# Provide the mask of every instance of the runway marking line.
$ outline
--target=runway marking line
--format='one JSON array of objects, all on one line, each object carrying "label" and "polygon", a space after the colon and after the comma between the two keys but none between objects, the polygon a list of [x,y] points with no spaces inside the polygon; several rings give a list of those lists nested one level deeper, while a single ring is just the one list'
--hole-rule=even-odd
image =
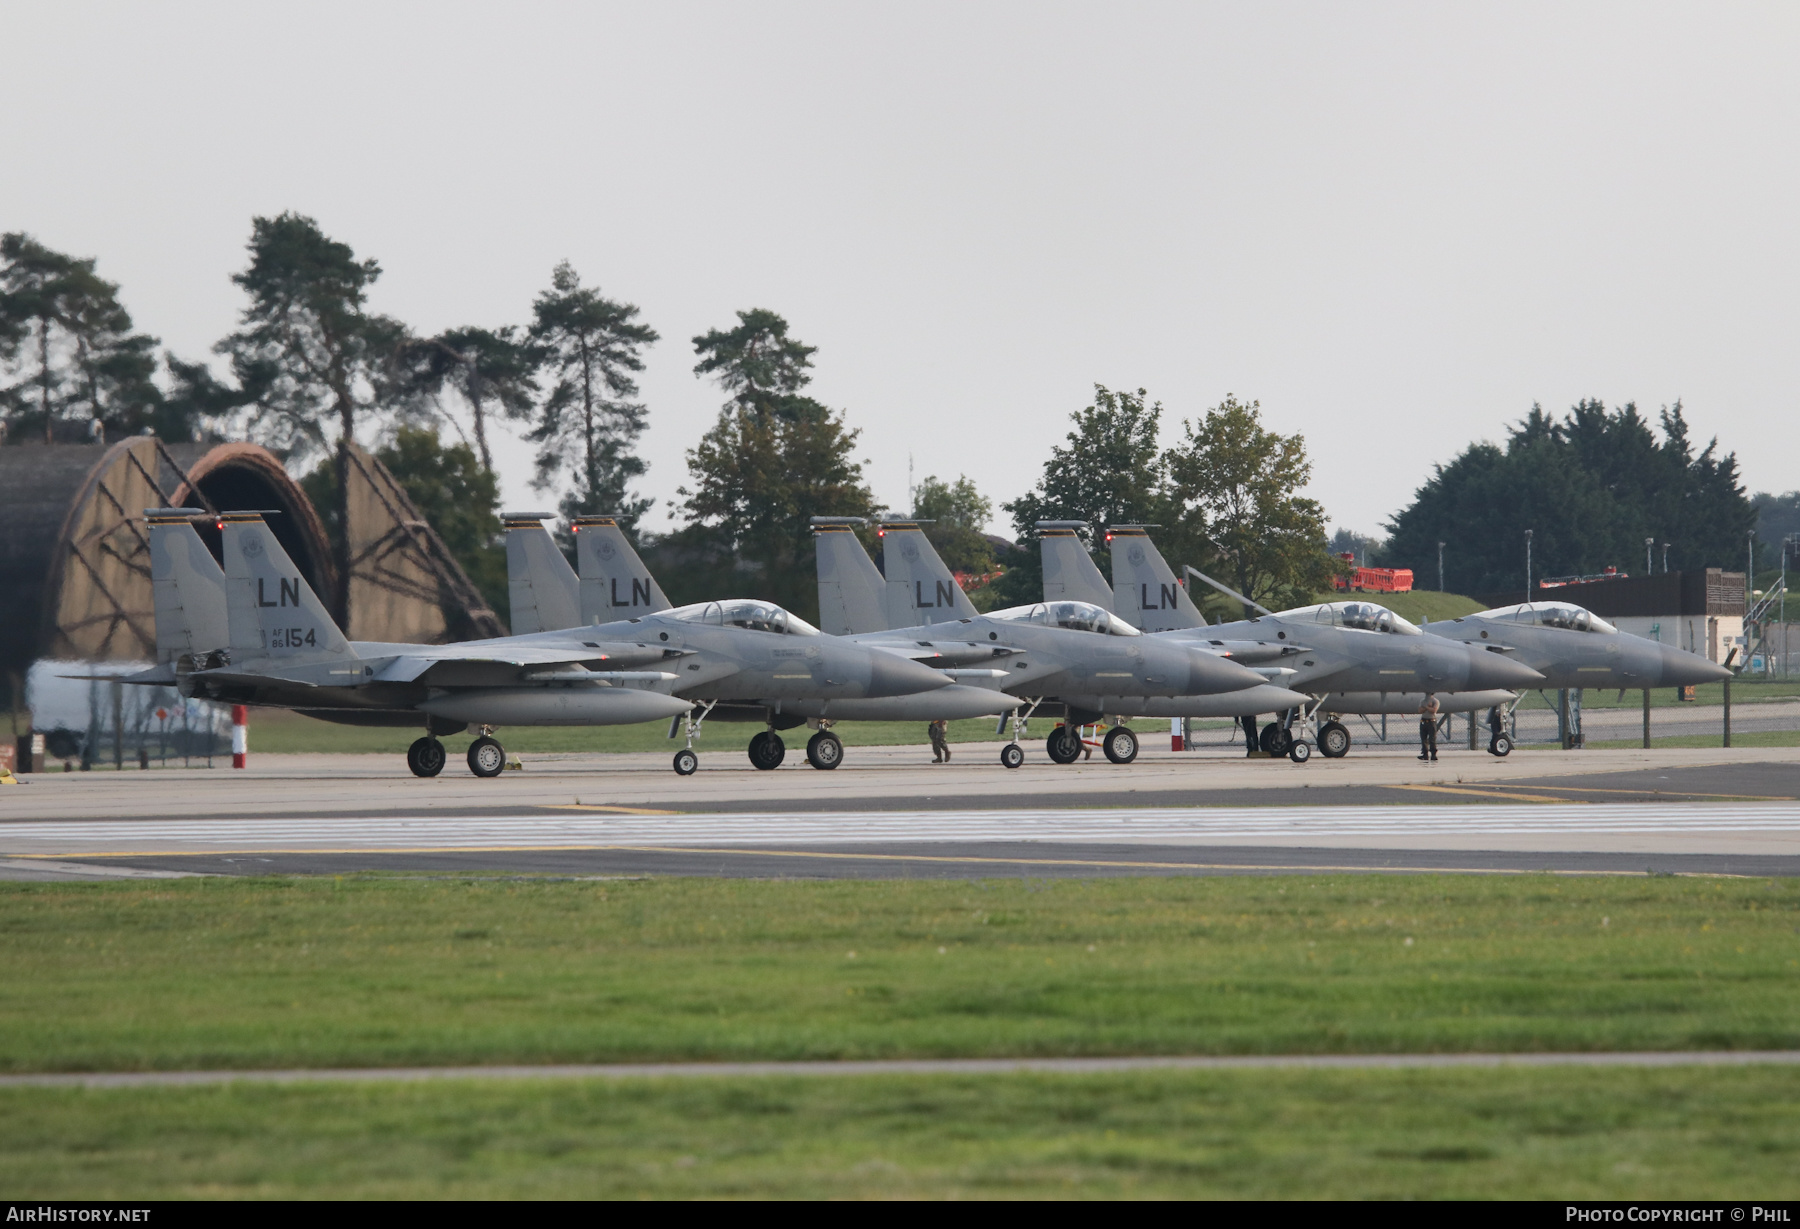
[{"label": "runway marking line", "polygon": [[[1644,790],[1610,789],[1595,787],[1579,787],[1536,784],[1531,787],[1567,792],[1623,794],[1657,798],[1707,798],[1717,800],[1744,802],[1789,802],[1797,800],[1791,797],[1735,795],[1673,790]],[[1578,801],[1559,798],[1557,801]]]},{"label": "runway marking line", "polygon": [[1568,803],[1583,801],[1549,796],[1507,792],[1483,788],[1463,788],[1422,784],[1399,784],[1380,786],[1387,789],[1444,793],[1489,798],[1500,798],[1537,803]]},{"label": "runway marking line", "polygon": [[615,813],[635,815],[660,816],[680,815],[685,812],[671,810],[595,804],[534,804],[540,809],[549,809]]},{"label": "runway marking line", "polygon": [[[698,855],[730,855],[775,858],[806,858],[826,860],[914,862],[959,864],[1067,866],[1148,869],[1340,872],[1392,872],[1515,875],[1547,874],[1569,876],[1645,876],[1653,872],[1632,870],[1429,866],[1222,864],[1081,859],[1047,859],[833,852],[691,846],[594,845],[532,846],[494,846],[414,847],[391,849],[282,849],[16,854],[12,858],[52,860],[289,855],[365,855],[580,852],[632,852]],[[1760,877],[1718,872],[1678,871],[1665,873],[1683,877],[1726,878],[1755,878]]]}]

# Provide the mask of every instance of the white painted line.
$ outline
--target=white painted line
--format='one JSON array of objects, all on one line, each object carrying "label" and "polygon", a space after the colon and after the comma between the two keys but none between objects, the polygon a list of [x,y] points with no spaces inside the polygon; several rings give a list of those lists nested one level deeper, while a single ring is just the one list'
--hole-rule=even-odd
[{"label": "white painted line", "polygon": [[645,815],[521,815],[465,819],[430,816],[361,818],[32,821],[0,825],[0,857],[207,850],[376,850],[582,847],[642,843],[663,845],[1026,841],[1100,843],[1192,843],[1212,838],[1281,838],[1328,842],[1334,838],[1626,834],[1670,835],[1727,833],[1800,835],[1800,802],[1767,803],[1471,804],[1452,806],[1283,807],[924,811]]}]

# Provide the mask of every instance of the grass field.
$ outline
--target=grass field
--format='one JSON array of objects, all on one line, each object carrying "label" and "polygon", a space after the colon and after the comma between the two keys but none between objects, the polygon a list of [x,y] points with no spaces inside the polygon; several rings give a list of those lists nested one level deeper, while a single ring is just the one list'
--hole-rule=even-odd
[{"label": "grass field", "polygon": [[1030,882],[436,879],[432,878],[234,879],[0,887],[0,1069],[12,1071],[688,1059],[1091,1054],[1750,1048],[1800,1047],[1800,884],[1789,880],[1524,876],[1297,876]]},{"label": "grass field", "polygon": [[[1791,1047],[1800,1045],[1800,884],[1768,880],[1520,876],[1348,876],[965,883],[382,877],[0,886],[0,1067],[11,1071],[807,1057]],[[1750,1069],[1141,1072],[1116,1074],[455,1082],[121,1089],[0,1088],[0,1188],[9,1198],[718,1196],[1795,1198],[1800,1189],[1800,1070]]]},{"label": "grass field", "polygon": [[1676,1070],[1577,1070],[1139,1073],[1107,1076],[868,1077],[208,1087],[93,1091],[0,1089],[0,1184],[13,1199],[249,1198],[910,1197],[990,1198],[1227,1197],[1253,1198],[1792,1199],[1800,1196],[1800,1073],[1791,1068]]}]

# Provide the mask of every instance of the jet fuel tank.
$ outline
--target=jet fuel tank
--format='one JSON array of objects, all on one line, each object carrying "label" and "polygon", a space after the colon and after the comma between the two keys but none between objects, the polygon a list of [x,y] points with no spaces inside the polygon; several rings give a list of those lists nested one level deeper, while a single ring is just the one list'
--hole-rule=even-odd
[{"label": "jet fuel tank", "polygon": [[472,724],[544,726],[561,725],[613,725],[668,718],[689,712],[691,703],[663,693],[635,688],[585,686],[581,687],[487,688],[454,692],[429,698],[416,707],[427,714]]}]

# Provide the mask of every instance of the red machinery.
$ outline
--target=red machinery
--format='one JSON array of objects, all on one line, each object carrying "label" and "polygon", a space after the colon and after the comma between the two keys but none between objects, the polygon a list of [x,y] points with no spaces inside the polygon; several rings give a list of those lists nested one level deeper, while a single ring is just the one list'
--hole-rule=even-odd
[{"label": "red machinery", "polygon": [[[1336,577],[1333,583],[1335,589],[1385,593],[1410,592],[1413,587],[1413,573],[1411,569],[1398,569],[1354,567],[1350,578]],[[1347,552],[1339,556],[1347,563],[1354,563],[1355,557],[1353,553]]]}]

